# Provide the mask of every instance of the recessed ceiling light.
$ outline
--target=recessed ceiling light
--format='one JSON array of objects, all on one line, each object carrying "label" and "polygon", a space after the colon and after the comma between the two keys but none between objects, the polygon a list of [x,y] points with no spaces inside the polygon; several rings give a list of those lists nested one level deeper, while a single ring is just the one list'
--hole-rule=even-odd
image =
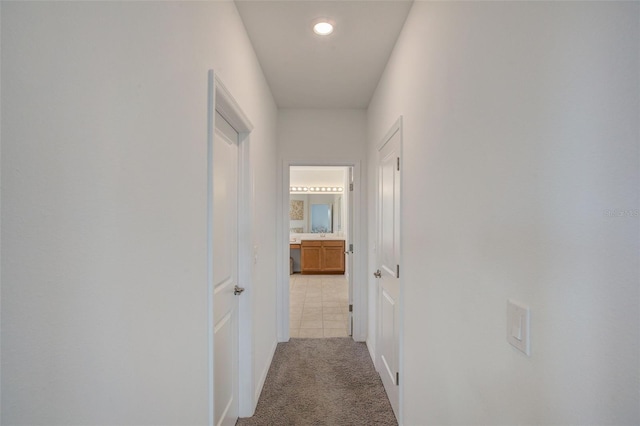
[{"label": "recessed ceiling light", "polygon": [[324,21],[315,24],[313,28],[314,32],[319,35],[328,35],[332,33],[334,28],[332,24],[328,22]]}]

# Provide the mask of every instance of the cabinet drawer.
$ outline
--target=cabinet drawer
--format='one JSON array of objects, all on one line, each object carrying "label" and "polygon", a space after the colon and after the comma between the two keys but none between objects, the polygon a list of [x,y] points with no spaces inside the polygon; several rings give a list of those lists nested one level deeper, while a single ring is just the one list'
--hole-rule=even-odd
[{"label": "cabinet drawer", "polygon": [[318,247],[322,245],[323,242],[321,241],[309,240],[302,240],[301,243],[303,247],[310,247],[314,246]]},{"label": "cabinet drawer", "polygon": [[338,240],[334,241],[328,240],[327,241],[323,241],[322,243],[324,247],[343,247],[344,245],[344,241]]}]

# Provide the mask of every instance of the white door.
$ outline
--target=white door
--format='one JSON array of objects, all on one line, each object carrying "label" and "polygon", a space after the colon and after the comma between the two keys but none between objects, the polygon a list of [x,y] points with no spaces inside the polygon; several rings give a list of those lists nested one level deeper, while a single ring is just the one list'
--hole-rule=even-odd
[{"label": "white door", "polygon": [[378,191],[378,219],[377,223],[378,233],[377,265],[379,269],[375,273],[378,285],[378,333],[377,368],[397,419],[398,418],[399,398],[399,341],[400,281],[399,277],[400,267],[400,161],[401,131],[398,125],[385,140],[379,150],[378,165],[379,186]]},{"label": "white door", "polygon": [[237,315],[238,297],[233,293],[238,281],[238,228],[237,224],[238,210],[238,133],[216,112],[213,148],[213,288],[214,388],[214,425],[235,425],[238,415],[238,324]]}]

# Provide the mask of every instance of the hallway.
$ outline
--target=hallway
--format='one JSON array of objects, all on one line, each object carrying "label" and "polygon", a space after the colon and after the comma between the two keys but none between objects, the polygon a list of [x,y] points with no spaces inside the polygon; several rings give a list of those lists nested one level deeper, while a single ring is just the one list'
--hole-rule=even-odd
[{"label": "hallway", "polygon": [[254,417],[238,419],[237,425],[258,425],[262,426],[285,425],[325,425],[329,426],[342,425],[366,425],[393,426],[397,423],[380,379],[374,367],[365,344],[354,342],[351,338],[301,339],[294,338],[289,342],[279,343],[256,409]]},{"label": "hallway", "polygon": [[[638,263],[640,256],[640,2],[636,1],[223,1],[0,2],[1,276],[0,423],[10,425],[216,425],[221,415],[252,416],[276,353],[289,340],[317,343],[321,354],[334,339],[348,339],[389,378],[396,377],[400,425],[586,424],[640,425],[640,281]],[[354,166],[352,274],[353,338],[326,338],[347,335],[346,293],[339,277],[289,276],[288,168],[295,165],[324,166]],[[381,233],[381,146],[394,123],[401,124],[401,145],[395,169],[401,172],[398,242],[392,246],[402,257],[387,268],[401,280],[397,304],[378,278],[387,248]],[[215,111],[238,133],[238,180],[214,175]],[[215,189],[237,180],[237,214],[211,211]],[[316,384],[349,385],[338,372],[346,363],[301,366],[299,378],[334,369]],[[238,283],[214,292],[215,262],[229,254]],[[237,240],[213,254],[214,240],[237,220]],[[287,380],[272,395],[282,394],[285,409],[294,398]],[[315,33],[316,20],[326,18],[335,30],[329,35]],[[220,303],[236,308],[237,315],[221,315]],[[387,351],[396,329],[400,343]]]}]

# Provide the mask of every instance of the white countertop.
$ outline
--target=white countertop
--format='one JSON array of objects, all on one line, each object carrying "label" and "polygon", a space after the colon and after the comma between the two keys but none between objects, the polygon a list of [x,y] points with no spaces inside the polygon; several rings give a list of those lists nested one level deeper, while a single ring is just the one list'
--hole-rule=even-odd
[{"label": "white countertop", "polygon": [[345,240],[345,237],[334,234],[307,233],[305,234],[294,234],[290,235],[290,244],[295,244],[299,243],[304,240]]}]

